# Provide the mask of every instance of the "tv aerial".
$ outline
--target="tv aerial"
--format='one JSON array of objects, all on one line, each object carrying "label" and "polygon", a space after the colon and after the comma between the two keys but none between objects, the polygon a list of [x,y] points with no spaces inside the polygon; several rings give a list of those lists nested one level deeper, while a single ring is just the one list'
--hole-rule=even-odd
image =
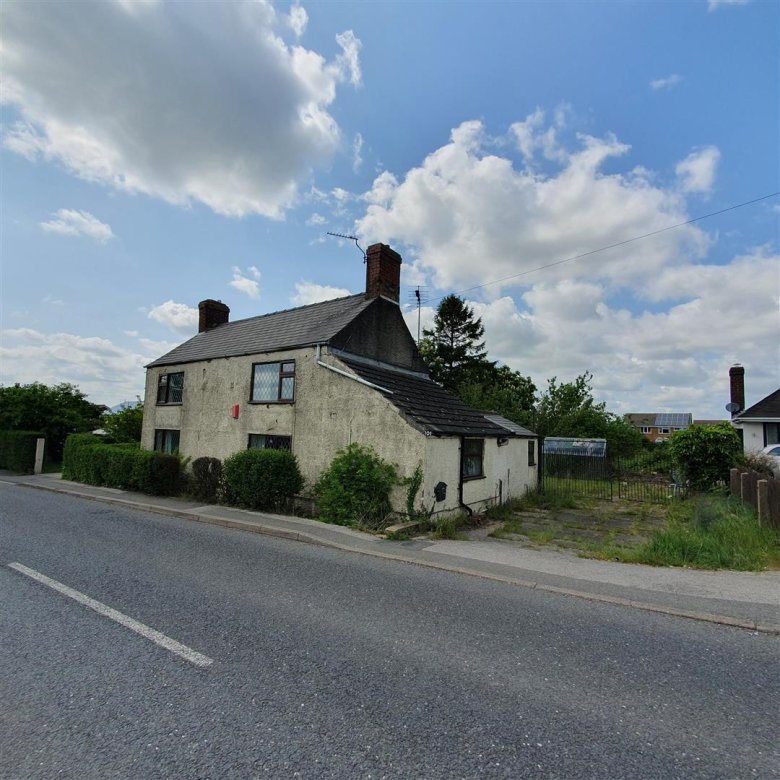
[{"label": "tv aerial", "polygon": [[417,332],[417,343],[419,344],[421,337],[421,306],[428,301],[427,292],[427,288],[419,285],[414,289],[409,291],[409,298],[417,308],[418,317]]},{"label": "tv aerial", "polygon": [[352,235],[343,234],[327,231],[327,235],[353,241],[358,249],[361,253],[363,258],[363,262],[366,263],[366,253],[360,246],[358,242],[359,241],[357,237]]}]

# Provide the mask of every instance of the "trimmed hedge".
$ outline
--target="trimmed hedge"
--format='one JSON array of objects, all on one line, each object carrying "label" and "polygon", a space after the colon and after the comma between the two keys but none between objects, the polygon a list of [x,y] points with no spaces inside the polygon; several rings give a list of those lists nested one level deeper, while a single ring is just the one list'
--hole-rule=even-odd
[{"label": "trimmed hedge", "polygon": [[225,460],[223,469],[230,502],[252,509],[275,509],[280,508],[285,499],[299,492],[303,486],[303,480],[295,456],[289,451],[266,449],[249,449],[236,453]]},{"label": "trimmed hedge", "polygon": [[34,470],[37,438],[44,438],[44,434],[39,432],[13,430],[11,431],[0,431],[0,468],[19,473],[32,473]]},{"label": "trimmed hedge", "polygon": [[71,434],[66,440],[63,453],[63,478],[88,484],[132,490],[154,495],[178,495],[180,484],[180,462],[175,456],[151,451],[140,450],[135,444],[106,444],[97,436],[90,434]]}]

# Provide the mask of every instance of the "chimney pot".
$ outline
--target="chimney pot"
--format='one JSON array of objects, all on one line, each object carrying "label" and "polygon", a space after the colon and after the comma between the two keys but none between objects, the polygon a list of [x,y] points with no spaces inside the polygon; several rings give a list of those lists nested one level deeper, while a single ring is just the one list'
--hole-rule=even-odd
[{"label": "chimney pot", "polygon": [[384,297],[398,304],[400,295],[400,268],[402,261],[401,256],[386,244],[379,243],[368,246],[366,261],[366,298]]},{"label": "chimney pot", "polygon": [[199,321],[198,332],[201,333],[205,331],[210,330],[218,326],[229,322],[229,307],[220,301],[210,299],[206,299],[198,303],[199,315]]}]

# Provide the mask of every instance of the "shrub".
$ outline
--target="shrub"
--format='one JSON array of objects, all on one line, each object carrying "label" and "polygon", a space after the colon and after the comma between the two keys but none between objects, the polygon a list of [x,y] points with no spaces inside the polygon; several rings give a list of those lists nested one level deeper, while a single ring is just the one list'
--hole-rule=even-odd
[{"label": "shrub", "polygon": [[19,473],[32,473],[34,469],[37,439],[44,438],[44,433],[38,432],[11,430],[13,431],[0,431],[0,468]]},{"label": "shrub", "polygon": [[94,485],[133,490],[154,495],[174,495],[179,492],[180,462],[175,456],[151,451],[143,451],[133,444],[105,444],[99,437],[88,434],[72,434],[66,440],[63,453],[63,478]]},{"label": "shrub", "polygon": [[201,457],[192,462],[191,492],[195,499],[209,503],[216,503],[223,484],[223,468],[222,463],[219,459],[210,457]]},{"label": "shrub", "polygon": [[674,461],[695,489],[706,490],[720,482],[728,480],[729,469],[737,464],[741,457],[742,447],[739,437],[733,427],[727,423],[711,426],[700,426],[694,425],[673,435],[669,443],[669,448]]},{"label": "shrub", "polygon": [[303,486],[303,480],[295,456],[289,451],[266,449],[249,449],[236,453],[225,460],[223,468],[225,481],[230,501],[251,509],[278,509],[285,499],[299,492]]},{"label": "shrub", "polygon": [[339,450],[327,470],[323,473],[315,486],[315,490],[322,519],[336,524],[345,525],[359,524],[374,528],[383,527],[391,511],[390,492],[397,483],[397,470],[395,466],[382,460],[372,448],[353,443]]}]

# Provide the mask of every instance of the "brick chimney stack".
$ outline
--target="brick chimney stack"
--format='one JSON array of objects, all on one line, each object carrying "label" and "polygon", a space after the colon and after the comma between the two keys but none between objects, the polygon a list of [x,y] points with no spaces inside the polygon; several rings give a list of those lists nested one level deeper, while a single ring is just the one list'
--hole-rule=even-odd
[{"label": "brick chimney stack", "polygon": [[199,313],[199,319],[198,332],[200,333],[214,328],[218,326],[229,322],[229,307],[220,301],[209,299],[201,301],[198,305]]},{"label": "brick chimney stack", "polygon": [[736,364],[729,369],[730,385],[730,401],[738,405],[738,409],[730,413],[732,417],[745,409],[745,399],[744,378],[745,370],[743,366]]},{"label": "brick chimney stack", "polygon": [[400,295],[400,268],[402,261],[401,256],[386,244],[378,243],[368,247],[366,262],[366,298],[384,297],[398,304]]}]

